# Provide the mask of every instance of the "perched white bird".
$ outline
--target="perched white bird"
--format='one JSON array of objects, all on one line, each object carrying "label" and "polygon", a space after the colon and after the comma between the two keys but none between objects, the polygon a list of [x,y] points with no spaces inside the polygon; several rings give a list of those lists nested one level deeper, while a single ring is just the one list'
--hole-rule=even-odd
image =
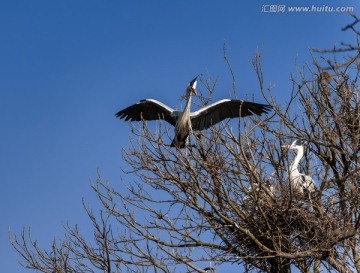
[{"label": "perched white bird", "polygon": [[316,190],[316,185],[314,181],[310,176],[303,174],[299,172],[298,167],[300,161],[304,154],[304,149],[303,144],[301,140],[296,140],[290,145],[283,146],[289,149],[293,149],[297,150],[297,154],[293,162],[290,166],[289,171],[290,181],[292,189],[298,192],[302,193],[306,193],[310,194],[315,192]]},{"label": "perched white bird", "polygon": [[254,115],[260,115],[264,113],[268,113],[273,107],[265,104],[261,104],[240,100],[228,99],[224,99],[202,108],[195,112],[190,112],[191,99],[191,95],[196,93],[197,77],[189,83],[186,89],[186,104],[183,111],[177,111],[162,103],[153,99],[145,99],[118,112],[115,116],[126,121],[155,120],[161,119],[166,121],[175,127],[175,135],[171,145],[173,147],[184,148],[188,141],[191,130],[204,130],[227,118],[244,117]]}]

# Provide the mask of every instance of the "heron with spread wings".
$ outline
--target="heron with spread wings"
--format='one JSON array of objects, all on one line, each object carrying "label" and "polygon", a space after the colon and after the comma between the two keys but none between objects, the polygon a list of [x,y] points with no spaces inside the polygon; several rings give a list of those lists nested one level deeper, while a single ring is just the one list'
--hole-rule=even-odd
[{"label": "heron with spread wings", "polygon": [[270,105],[262,104],[240,100],[232,99],[224,99],[204,107],[195,112],[190,112],[191,100],[192,94],[196,95],[197,76],[188,85],[186,89],[186,104],[183,111],[178,111],[154,99],[145,99],[116,113],[116,117],[130,121],[151,120],[164,120],[175,127],[175,135],[171,145],[173,147],[183,148],[187,145],[190,133],[193,130],[200,131],[208,128],[227,118],[246,117],[246,116],[266,114],[273,108]]}]

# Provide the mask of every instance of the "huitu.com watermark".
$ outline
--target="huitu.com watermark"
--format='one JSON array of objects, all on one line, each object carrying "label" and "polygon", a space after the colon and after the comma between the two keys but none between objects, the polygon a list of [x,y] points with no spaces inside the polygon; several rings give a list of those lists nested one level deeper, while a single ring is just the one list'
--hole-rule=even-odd
[{"label": "huitu.com watermark", "polygon": [[268,5],[262,5],[261,10],[261,12],[266,13],[275,13],[296,12],[302,12],[323,13],[353,13],[354,11],[354,7],[350,6],[332,6],[324,5],[318,6],[314,5],[308,6],[296,6],[278,5],[274,5],[270,4]]}]

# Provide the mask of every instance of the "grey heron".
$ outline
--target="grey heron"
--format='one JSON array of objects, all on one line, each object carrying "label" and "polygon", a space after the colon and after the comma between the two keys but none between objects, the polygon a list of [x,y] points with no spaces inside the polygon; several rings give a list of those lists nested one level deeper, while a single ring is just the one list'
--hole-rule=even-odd
[{"label": "grey heron", "polygon": [[297,150],[297,154],[293,162],[290,166],[289,171],[290,181],[292,189],[298,192],[303,193],[305,192],[310,194],[315,192],[316,190],[316,186],[314,181],[310,176],[303,174],[299,172],[298,167],[300,161],[304,154],[304,150],[303,143],[301,140],[296,140],[290,145],[285,145],[284,147]]},{"label": "grey heron", "polygon": [[208,128],[227,118],[244,117],[254,115],[260,115],[264,113],[268,113],[272,108],[270,105],[262,104],[240,100],[230,99],[224,99],[204,107],[195,112],[190,112],[191,99],[191,95],[196,94],[197,76],[188,85],[186,89],[186,104],[183,111],[177,111],[159,101],[152,99],[148,99],[142,100],[137,103],[126,108],[116,113],[115,116],[126,121],[155,120],[164,120],[175,127],[175,135],[171,145],[173,147],[184,148],[188,141],[190,132],[194,130],[200,131]]}]

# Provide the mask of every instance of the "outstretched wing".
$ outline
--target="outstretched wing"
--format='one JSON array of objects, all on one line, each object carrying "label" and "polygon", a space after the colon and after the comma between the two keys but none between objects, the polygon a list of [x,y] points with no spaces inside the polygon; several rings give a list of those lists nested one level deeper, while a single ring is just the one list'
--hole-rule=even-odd
[{"label": "outstretched wing", "polygon": [[146,120],[157,120],[161,119],[166,121],[172,125],[175,126],[176,121],[178,112],[164,104],[156,100],[150,99],[145,99],[116,113],[115,116],[121,119],[125,118],[125,121],[139,121],[143,119]]},{"label": "outstretched wing", "polygon": [[269,105],[239,100],[224,99],[202,108],[195,112],[191,113],[191,117],[192,127],[193,130],[201,130],[206,129],[215,124],[227,118],[245,117],[252,115],[260,115],[264,113],[268,113],[273,107]]}]

